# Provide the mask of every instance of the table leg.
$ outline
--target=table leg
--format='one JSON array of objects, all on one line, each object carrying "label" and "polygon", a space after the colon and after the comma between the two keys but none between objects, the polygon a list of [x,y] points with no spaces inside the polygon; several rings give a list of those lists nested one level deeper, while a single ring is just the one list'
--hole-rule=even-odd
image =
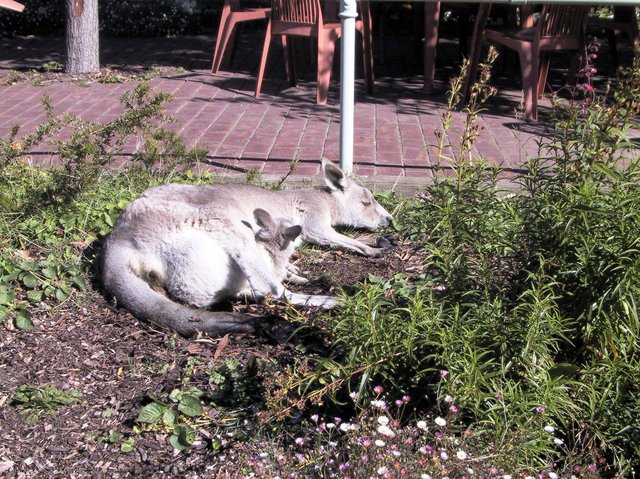
[{"label": "table leg", "polygon": [[438,39],[438,35],[440,8],[440,2],[427,2],[425,6],[425,30],[424,53],[424,80],[423,91],[428,94],[433,92],[433,83],[435,71],[435,62]]}]

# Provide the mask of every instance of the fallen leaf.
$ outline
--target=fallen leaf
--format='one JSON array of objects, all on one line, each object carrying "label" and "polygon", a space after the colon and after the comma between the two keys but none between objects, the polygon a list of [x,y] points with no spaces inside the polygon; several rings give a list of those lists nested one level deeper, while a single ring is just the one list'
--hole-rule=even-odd
[{"label": "fallen leaf", "polygon": [[221,340],[214,354],[214,360],[217,360],[220,356],[225,347],[228,345],[229,341],[229,334],[226,334]]}]

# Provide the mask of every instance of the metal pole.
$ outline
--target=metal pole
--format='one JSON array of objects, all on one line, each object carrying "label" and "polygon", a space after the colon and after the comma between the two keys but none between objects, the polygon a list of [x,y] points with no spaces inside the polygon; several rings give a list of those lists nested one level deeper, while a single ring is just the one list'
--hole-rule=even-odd
[{"label": "metal pole", "polygon": [[353,169],[354,115],[354,106],[355,100],[354,96],[355,68],[355,23],[357,15],[356,0],[341,0],[341,9],[340,16],[342,20],[341,59],[340,102],[340,166],[345,173],[350,174]]}]

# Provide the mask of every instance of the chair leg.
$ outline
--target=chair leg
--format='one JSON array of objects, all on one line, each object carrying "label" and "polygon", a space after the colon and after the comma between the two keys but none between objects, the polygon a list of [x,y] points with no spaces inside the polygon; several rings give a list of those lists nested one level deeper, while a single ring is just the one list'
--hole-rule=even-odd
[{"label": "chair leg", "polygon": [[537,80],[537,85],[536,94],[538,99],[541,98],[544,92],[548,75],[550,64],[550,54],[547,52],[541,52],[541,58],[539,72]]},{"label": "chair leg", "polygon": [[438,34],[440,7],[440,2],[430,2],[425,5],[425,31],[424,54],[424,80],[423,91],[426,93],[431,93],[433,89],[433,84],[435,69],[436,52],[438,40]]},{"label": "chair leg", "polygon": [[318,61],[317,72],[317,103],[323,105],[327,103],[329,86],[330,84],[335,46],[338,36],[334,30],[329,32],[319,32],[318,41],[318,52],[317,57]]},{"label": "chair leg", "polygon": [[368,1],[361,1],[360,4],[362,23],[363,56],[365,85],[368,94],[373,94],[374,76],[374,64],[372,48],[372,22],[370,9]]},{"label": "chair leg", "polygon": [[297,85],[296,77],[295,58],[294,39],[288,40],[286,35],[281,35],[281,41],[283,48],[284,57],[285,61],[285,69],[287,77],[291,86],[294,87]]},{"label": "chair leg", "polygon": [[257,80],[255,92],[255,96],[257,99],[260,95],[262,83],[266,66],[268,55],[271,39],[271,22],[269,19],[267,26],[261,59]]},{"label": "chair leg", "polygon": [[528,49],[519,52],[519,56],[521,68],[525,111],[525,119],[530,120],[537,121],[537,90],[539,66],[539,52]]},{"label": "chair leg", "polygon": [[474,26],[470,48],[469,59],[470,59],[467,73],[462,91],[463,97],[466,101],[468,99],[472,86],[476,78],[476,73],[480,60],[481,50],[484,39],[484,33],[486,25],[490,12],[491,4],[484,3],[480,4]]},{"label": "chair leg", "polygon": [[222,11],[214,52],[211,74],[216,74],[218,71],[222,61],[222,57],[226,48],[226,45],[231,33],[231,29],[230,23],[228,20],[231,13],[231,7],[226,1]]}]

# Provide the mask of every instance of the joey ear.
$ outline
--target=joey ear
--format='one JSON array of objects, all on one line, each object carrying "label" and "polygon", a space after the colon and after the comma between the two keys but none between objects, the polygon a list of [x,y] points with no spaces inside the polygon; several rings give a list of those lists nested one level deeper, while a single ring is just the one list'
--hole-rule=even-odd
[{"label": "joey ear", "polygon": [[302,228],[300,225],[295,225],[285,229],[282,236],[292,242],[296,240],[299,235],[301,234]]},{"label": "joey ear", "polygon": [[271,230],[275,229],[275,225],[273,220],[270,214],[266,211],[259,208],[254,210],[254,217],[259,227]]},{"label": "joey ear", "polygon": [[348,184],[348,179],[342,170],[324,157],[322,160],[322,168],[325,182],[328,187],[333,191],[339,190],[344,191]]}]

